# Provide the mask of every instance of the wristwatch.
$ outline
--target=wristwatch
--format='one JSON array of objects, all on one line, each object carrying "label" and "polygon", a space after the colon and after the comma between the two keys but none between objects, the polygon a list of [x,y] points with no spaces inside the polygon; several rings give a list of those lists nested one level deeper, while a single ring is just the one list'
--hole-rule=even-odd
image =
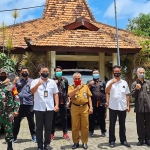
[{"label": "wristwatch", "polygon": [[93,110],[93,107],[91,107],[89,108]]}]

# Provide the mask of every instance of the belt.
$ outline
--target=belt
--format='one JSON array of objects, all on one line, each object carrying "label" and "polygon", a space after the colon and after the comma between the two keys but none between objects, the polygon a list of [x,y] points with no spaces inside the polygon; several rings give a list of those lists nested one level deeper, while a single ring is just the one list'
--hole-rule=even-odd
[{"label": "belt", "polygon": [[76,106],[83,106],[87,104],[89,103],[82,104],[80,105],[73,103],[71,104],[74,104]]}]

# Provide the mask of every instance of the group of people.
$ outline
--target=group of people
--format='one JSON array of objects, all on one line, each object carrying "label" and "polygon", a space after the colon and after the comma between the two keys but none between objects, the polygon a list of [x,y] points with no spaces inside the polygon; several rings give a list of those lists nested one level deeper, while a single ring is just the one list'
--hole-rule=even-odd
[{"label": "group of people", "polygon": [[[150,81],[145,79],[145,71],[142,67],[137,69],[137,80],[132,84],[131,93],[130,92],[127,82],[121,78],[121,67],[116,65],[112,69],[114,78],[108,81],[107,84],[103,81],[101,79],[99,71],[95,69],[92,73],[93,79],[84,84],[82,82],[82,75],[78,72],[73,74],[73,78],[74,84],[68,86],[68,80],[62,76],[62,69],[59,65],[54,69],[55,73],[54,77],[52,79],[48,78],[49,74],[49,70],[46,66],[42,66],[39,70],[39,78],[34,80],[29,77],[29,71],[27,67],[23,67],[20,73],[20,77],[16,79],[11,83],[7,76],[7,71],[4,69],[0,69],[0,128],[2,123],[4,124],[6,135],[6,141],[8,144],[7,150],[13,150],[12,142],[17,142],[17,137],[20,127],[20,123],[23,117],[27,117],[32,140],[37,143],[37,150],[51,150],[50,143],[55,137],[55,122],[58,111],[61,115],[62,122],[63,138],[69,140],[70,138],[67,132],[67,109],[71,101],[71,106],[72,136],[73,143],[72,150],[79,147],[80,136],[82,143],[82,148],[87,149],[88,138],[94,136],[94,127],[96,118],[98,115],[98,121],[102,136],[106,136],[106,124],[105,120],[107,107],[109,107],[109,143],[111,148],[115,147],[115,123],[116,125],[117,115],[119,119],[119,135],[121,144],[130,148],[130,144],[127,142],[126,135],[126,126],[125,128],[126,112],[130,112],[130,94],[135,98],[135,107],[137,131],[139,141],[136,145],[141,146],[145,143],[150,147]],[[35,115],[35,119],[36,123],[34,123],[34,113]],[[43,137],[43,129],[45,133]]]}]

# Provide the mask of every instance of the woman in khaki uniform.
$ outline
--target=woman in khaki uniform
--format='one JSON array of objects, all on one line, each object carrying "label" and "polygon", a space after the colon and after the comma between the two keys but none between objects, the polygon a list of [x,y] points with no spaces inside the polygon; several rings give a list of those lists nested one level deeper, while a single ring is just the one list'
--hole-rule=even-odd
[{"label": "woman in khaki uniform", "polygon": [[88,115],[94,112],[93,111],[93,110],[91,98],[92,95],[87,85],[86,84],[82,84],[81,80],[81,74],[79,73],[74,73],[73,77],[74,83],[73,85],[69,86],[68,90],[68,94],[72,101],[71,109],[72,125],[72,137],[74,144],[72,147],[72,149],[75,149],[79,147],[79,131],[81,131],[81,140],[83,144],[82,145],[83,148],[86,149],[88,148],[87,144],[88,140],[88,130],[89,126]]}]

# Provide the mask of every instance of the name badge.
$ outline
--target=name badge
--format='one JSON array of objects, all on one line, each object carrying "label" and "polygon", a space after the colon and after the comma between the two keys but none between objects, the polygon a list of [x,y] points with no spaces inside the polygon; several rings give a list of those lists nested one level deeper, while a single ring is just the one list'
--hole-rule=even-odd
[{"label": "name badge", "polygon": [[44,91],[44,97],[48,97],[48,91]]}]

